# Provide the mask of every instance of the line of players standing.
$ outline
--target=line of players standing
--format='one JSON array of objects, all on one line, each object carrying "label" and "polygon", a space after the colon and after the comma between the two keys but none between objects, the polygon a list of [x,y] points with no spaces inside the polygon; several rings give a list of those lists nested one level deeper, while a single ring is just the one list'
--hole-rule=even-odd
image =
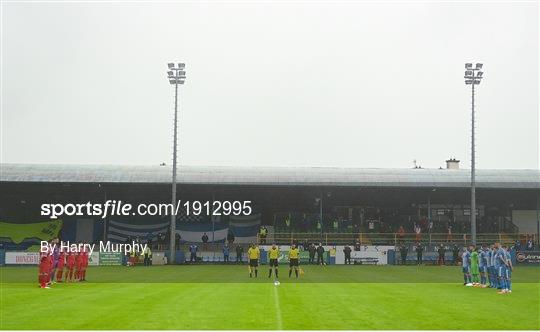
[{"label": "line of players standing", "polygon": [[55,238],[48,243],[51,245],[55,244],[54,250],[41,251],[39,259],[39,272],[38,277],[39,287],[47,289],[54,283],[63,281],[67,282],[82,281],[86,281],[86,272],[89,261],[89,257],[88,253],[84,248],[80,251],[72,250],[63,251],[58,248],[59,239]]},{"label": "line of players standing", "polygon": [[507,246],[497,242],[488,247],[485,243],[479,249],[474,245],[469,245],[462,255],[462,269],[464,277],[464,285],[485,288],[497,288],[499,294],[507,294],[512,292],[512,284],[511,280],[513,267],[510,253]]}]

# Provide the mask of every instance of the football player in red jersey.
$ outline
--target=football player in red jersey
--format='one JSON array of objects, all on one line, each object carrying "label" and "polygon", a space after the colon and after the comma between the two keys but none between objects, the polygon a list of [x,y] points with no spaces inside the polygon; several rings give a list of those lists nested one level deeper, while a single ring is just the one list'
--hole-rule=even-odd
[{"label": "football player in red jersey", "polygon": [[86,278],[86,271],[88,264],[89,259],[89,255],[86,249],[85,247],[81,253],[81,257],[80,276],[80,281],[86,281],[85,276]]},{"label": "football player in red jersey", "polygon": [[[47,256],[48,264],[47,279],[47,283],[50,287],[52,279],[52,275],[54,268],[54,259],[53,252],[50,250],[48,250],[46,254]],[[49,240],[49,245],[52,245],[53,243],[52,239],[50,242]]]},{"label": "football player in red jersey", "polygon": [[56,277],[56,281],[58,282],[62,282],[63,272],[64,267],[65,263],[65,253],[62,251],[64,250],[60,250],[58,258],[57,272]]},{"label": "football player in red jersey", "polygon": [[80,281],[81,276],[82,272],[82,264],[83,256],[82,258],[83,253],[78,251],[75,254],[75,280]]},{"label": "football player in red jersey", "polygon": [[50,288],[47,284],[49,279],[48,272],[49,274],[50,268],[49,259],[48,255],[46,251],[42,251],[44,252],[40,252],[39,265],[38,280],[40,288]]},{"label": "football player in red jersey", "polygon": [[73,281],[73,277],[75,264],[75,253],[70,250],[66,254],[66,263],[67,267],[65,276],[66,282],[71,282]]}]

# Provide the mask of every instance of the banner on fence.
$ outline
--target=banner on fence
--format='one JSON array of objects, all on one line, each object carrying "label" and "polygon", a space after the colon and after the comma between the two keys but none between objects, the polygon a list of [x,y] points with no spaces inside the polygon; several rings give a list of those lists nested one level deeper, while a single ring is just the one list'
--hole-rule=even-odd
[{"label": "banner on fence", "polygon": [[[395,248],[392,246],[361,246],[359,250],[355,250],[352,246],[351,259],[352,263],[363,264],[385,265],[389,263],[388,262],[387,251]],[[336,260],[335,264],[345,264],[345,256],[343,251],[344,246],[336,246]]]},{"label": "banner on fence", "polygon": [[116,252],[100,252],[99,255],[99,265],[122,265],[122,253]]},{"label": "banner on fence", "polygon": [[99,264],[99,252],[92,252],[92,253],[89,257],[88,265],[91,266],[98,266]]},{"label": "banner on fence", "polygon": [[39,253],[35,252],[6,252],[5,255],[5,264],[27,265],[38,265],[39,261]]},{"label": "banner on fence", "polygon": [[165,265],[166,261],[165,254],[164,252],[153,252],[152,255],[152,265]]},{"label": "banner on fence", "polygon": [[516,253],[516,260],[518,264],[529,264],[540,265],[540,251],[521,251]]}]

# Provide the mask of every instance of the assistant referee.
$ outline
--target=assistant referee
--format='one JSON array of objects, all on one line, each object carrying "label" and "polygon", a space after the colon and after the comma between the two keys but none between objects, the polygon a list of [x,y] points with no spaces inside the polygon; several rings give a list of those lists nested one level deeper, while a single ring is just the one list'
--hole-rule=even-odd
[{"label": "assistant referee", "polygon": [[258,247],[257,248],[255,244],[251,244],[251,246],[248,250],[249,268],[249,273],[250,279],[253,275],[253,270],[255,273],[255,277],[258,277],[258,264],[260,256],[260,251]]},{"label": "assistant referee", "polygon": [[289,252],[289,277],[291,277],[293,269],[294,267],[294,269],[296,277],[297,279],[299,275],[299,249],[295,246],[297,245],[293,244]]}]

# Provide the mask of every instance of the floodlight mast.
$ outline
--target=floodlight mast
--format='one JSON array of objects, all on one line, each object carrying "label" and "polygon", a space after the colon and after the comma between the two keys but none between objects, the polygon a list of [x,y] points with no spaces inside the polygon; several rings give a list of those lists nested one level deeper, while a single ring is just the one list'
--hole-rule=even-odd
[{"label": "floodlight mast", "polygon": [[176,234],[176,207],[177,201],[176,197],[177,191],[177,130],[178,108],[178,84],[184,84],[186,78],[184,69],[186,64],[180,62],[176,67],[174,63],[168,63],[168,71],[167,71],[169,83],[175,86],[174,118],[173,158],[172,183],[172,205],[170,231],[170,256],[169,263],[175,263],[175,252],[176,248],[175,244]]},{"label": "floodlight mast", "polygon": [[476,202],[475,163],[475,85],[479,85],[483,77],[483,72],[481,71],[483,64],[477,62],[474,68],[472,63],[466,63],[465,66],[466,71],[464,76],[466,85],[471,85],[471,135],[471,201],[470,210],[471,232],[471,240],[472,244],[476,244]]}]

